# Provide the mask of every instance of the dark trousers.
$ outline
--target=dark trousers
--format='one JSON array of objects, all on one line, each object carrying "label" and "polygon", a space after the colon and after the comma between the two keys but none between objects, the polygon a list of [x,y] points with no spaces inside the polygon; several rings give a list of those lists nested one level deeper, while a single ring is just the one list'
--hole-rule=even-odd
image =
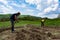
[{"label": "dark trousers", "polygon": [[41,22],[41,27],[44,26],[44,22]]},{"label": "dark trousers", "polygon": [[13,33],[14,29],[14,20],[11,19],[11,30]]}]

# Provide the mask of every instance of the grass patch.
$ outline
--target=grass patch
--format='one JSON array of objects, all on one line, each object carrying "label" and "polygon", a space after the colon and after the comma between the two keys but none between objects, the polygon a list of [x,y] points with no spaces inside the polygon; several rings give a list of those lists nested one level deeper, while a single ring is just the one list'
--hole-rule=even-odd
[{"label": "grass patch", "polygon": [[[22,26],[28,24],[32,24],[37,26],[41,26],[41,22],[39,21],[31,21],[23,20],[25,21],[21,20],[19,22],[15,23],[15,27],[18,26]],[[60,27],[60,20],[58,19],[54,19],[56,20],[46,20],[45,22],[45,26],[52,27]],[[11,27],[11,25],[10,21],[6,21],[4,22],[0,22],[0,27]]]},{"label": "grass patch", "polygon": [[[22,20],[20,21],[16,23],[15,22],[15,27],[18,26],[22,26],[28,24],[33,24],[38,26],[39,24],[40,26],[40,22],[38,21],[24,21]],[[11,25],[10,21],[6,21],[4,22],[0,22],[0,27],[11,27]]]}]

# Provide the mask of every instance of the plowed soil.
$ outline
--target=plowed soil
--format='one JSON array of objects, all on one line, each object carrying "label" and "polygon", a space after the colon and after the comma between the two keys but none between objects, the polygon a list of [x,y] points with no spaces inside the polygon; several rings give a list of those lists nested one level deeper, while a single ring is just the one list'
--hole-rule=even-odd
[{"label": "plowed soil", "polygon": [[11,29],[12,28],[1,28],[0,31],[0,40],[60,40],[60,28],[56,28],[44,27],[39,27],[34,25],[28,24],[29,25],[25,25],[20,27],[16,27],[14,32],[12,34]]}]

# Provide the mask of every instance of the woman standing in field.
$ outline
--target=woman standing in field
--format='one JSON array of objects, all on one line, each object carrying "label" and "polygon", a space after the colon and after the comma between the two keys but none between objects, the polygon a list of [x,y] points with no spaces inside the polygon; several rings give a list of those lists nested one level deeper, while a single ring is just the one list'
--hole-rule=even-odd
[{"label": "woman standing in field", "polygon": [[17,21],[18,18],[17,17],[22,13],[18,12],[14,14],[10,17],[11,25],[11,31],[14,32],[14,21]]}]

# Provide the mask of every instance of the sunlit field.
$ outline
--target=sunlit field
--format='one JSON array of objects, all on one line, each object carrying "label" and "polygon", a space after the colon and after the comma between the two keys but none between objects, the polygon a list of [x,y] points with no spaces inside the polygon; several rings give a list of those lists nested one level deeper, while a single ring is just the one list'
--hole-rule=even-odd
[{"label": "sunlit field", "polygon": [[[17,21],[19,22],[15,22],[15,27],[20,26],[26,25],[27,24],[31,24],[39,26],[41,26],[41,20],[39,21],[34,21],[22,20]],[[44,26],[55,27],[59,27],[60,25],[60,19],[47,19],[44,24],[46,25]],[[11,22],[9,21],[3,21],[5,22],[0,22],[0,27],[11,27]]]}]

